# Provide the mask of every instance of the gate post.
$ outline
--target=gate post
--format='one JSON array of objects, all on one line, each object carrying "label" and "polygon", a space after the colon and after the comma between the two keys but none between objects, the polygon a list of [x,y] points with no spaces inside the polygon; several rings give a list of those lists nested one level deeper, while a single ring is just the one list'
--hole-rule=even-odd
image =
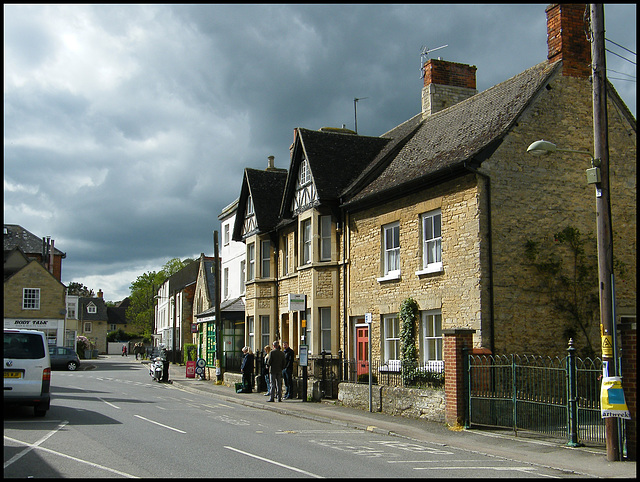
[{"label": "gate post", "polygon": [[567,445],[571,447],[577,447],[584,446],[578,440],[577,401],[577,389],[575,351],[572,337],[569,341],[567,363],[567,368],[566,366],[568,381],[567,379],[568,401],[568,421],[569,425],[568,429],[569,439]]},{"label": "gate post", "polygon": [[466,406],[468,402],[465,398],[465,376],[464,367],[465,363],[464,359],[463,348],[472,349],[474,330],[464,328],[442,329],[445,373],[445,422],[451,427],[462,427],[465,423]]}]

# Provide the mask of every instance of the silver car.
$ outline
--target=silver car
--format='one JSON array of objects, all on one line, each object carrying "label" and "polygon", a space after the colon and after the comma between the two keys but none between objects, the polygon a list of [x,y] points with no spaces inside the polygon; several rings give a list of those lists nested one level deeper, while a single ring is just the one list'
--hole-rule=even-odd
[{"label": "silver car", "polygon": [[3,405],[22,405],[33,406],[35,416],[44,416],[50,407],[50,391],[51,367],[47,341],[44,333],[39,331],[19,329],[4,329],[4,390]]}]

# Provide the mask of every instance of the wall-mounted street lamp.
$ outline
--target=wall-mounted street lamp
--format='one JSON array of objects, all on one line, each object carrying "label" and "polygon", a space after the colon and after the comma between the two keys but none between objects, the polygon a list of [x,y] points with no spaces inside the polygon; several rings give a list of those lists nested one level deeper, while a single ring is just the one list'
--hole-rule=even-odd
[{"label": "wall-mounted street lamp", "polygon": [[567,152],[581,154],[591,157],[591,165],[592,167],[586,170],[588,184],[597,184],[601,182],[601,178],[600,167],[601,163],[599,159],[594,158],[592,154],[587,151],[568,149],[559,148],[553,143],[543,140],[533,142],[528,148],[527,152],[535,156],[540,156],[556,152]]}]

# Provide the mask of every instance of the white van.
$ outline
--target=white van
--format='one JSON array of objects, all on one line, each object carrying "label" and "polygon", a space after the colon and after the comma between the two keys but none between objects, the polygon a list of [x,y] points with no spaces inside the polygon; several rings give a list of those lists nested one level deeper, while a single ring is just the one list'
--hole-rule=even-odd
[{"label": "white van", "polygon": [[4,329],[4,405],[24,405],[33,406],[35,416],[44,416],[50,407],[50,390],[51,368],[49,352],[46,338],[43,332],[33,330],[15,329]]}]

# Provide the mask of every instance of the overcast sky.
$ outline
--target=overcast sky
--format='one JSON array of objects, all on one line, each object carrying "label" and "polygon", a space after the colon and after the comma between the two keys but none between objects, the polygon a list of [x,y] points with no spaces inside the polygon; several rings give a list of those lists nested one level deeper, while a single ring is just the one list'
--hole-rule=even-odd
[{"label": "overcast sky", "polygon": [[[274,155],[276,167],[287,168],[294,127],[317,129],[326,126],[354,128],[354,97],[363,98],[357,105],[358,134],[378,136],[421,111],[420,53],[423,46],[432,49],[446,45],[429,56],[477,66],[477,85],[479,92],[507,79],[547,58],[545,4],[527,5],[232,5],[4,5],[4,222],[18,224],[39,237],[50,236],[64,253],[62,283],[79,282],[95,290],[102,289],[107,300],[118,301],[129,295],[129,285],[143,272],[159,270],[168,259],[213,255],[213,230],[220,230],[219,213],[239,195],[244,167],[266,168],[268,155]],[[607,53],[608,75],[634,115],[636,111],[636,4],[605,5],[606,38],[635,53],[608,42],[607,47],[624,58]]]}]

